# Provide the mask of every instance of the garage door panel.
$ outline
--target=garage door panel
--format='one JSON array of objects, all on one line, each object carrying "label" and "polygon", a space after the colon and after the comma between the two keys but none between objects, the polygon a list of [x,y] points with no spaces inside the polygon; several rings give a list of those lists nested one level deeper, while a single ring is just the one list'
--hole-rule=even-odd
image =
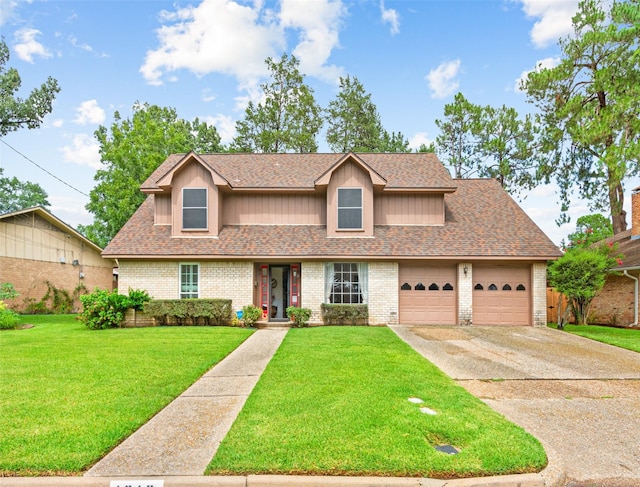
[{"label": "garage door panel", "polygon": [[473,269],[474,286],[473,295],[473,323],[477,325],[531,325],[531,310],[530,266],[506,267],[497,267],[477,267]]},{"label": "garage door panel", "polygon": [[400,322],[408,324],[456,324],[456,266],[433,266],[411,264],[413,265],[401,265],[399,271],[399,314]]}]

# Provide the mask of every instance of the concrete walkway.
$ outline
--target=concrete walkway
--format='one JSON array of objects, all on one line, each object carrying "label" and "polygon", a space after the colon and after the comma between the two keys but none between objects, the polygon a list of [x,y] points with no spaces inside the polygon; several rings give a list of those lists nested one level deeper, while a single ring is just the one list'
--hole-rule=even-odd
[{"label": "concrete walkway", "polygon": [[257,330],[239,347],[203,376],[188,389],[120,445],[90,469],[85,475],[92,477],[117,477],[125,474],[131,477],[144,476],[189,476],[202,475],[270,360],[275,353],[287,333],[286,329]]}]

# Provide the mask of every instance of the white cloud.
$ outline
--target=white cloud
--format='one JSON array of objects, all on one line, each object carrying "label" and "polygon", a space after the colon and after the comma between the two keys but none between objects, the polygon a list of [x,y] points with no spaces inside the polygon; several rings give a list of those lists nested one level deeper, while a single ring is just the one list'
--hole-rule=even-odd
[{"label": "white cloud", "polygon": [[221,138],[221,142],[224,144],[227,144],[232,141],[236,134],[235,119],[229,117],[222,114],[217,115],[212,117],[205,117],[204,120],[207,124],[215,126]]},{"label": "white cloud", "polygon": [[332,65],[325,65],[333,49],[339,46],[339,30],[342,25],[341,19],[347,13],[340,0],[317,0],[310,2],[304,2],[297,0],[281,0],[280,5],[281,9],[279,15],[280,25],[283,29],[290,28],[299,30],[299,41],[292,53],[300,62],[300,71],[307,75],[317,77],[326,81],[337,84],[339,79],[343,74],[342,68]]},{"label": "white cloud", "polygon": [[30,63],[34,62],[33,58],[36,56],[46,58],[53,56],[43,45],[36,40],[36,36],[42,34],[39,30],[27,28],[23,28],[15,32],[14,36],[15,40],[14,49],[20,59]]},{"label": "white cloud", "polygon": [[422,144],[429,146],[433,141],[428,136],[427,132],[417,132],[409,141],[409,148],[413,150],[419,149]]},{"label": "white cloud", "polygon": [[206,89],[202,90],[202,98],[201,96],[202,101],[207,102],[211,102],[215,100],[216,99],[216,95],[212,94],[210,89]]},{"label": "white cloud", "polygon": [[342,26],[341,18],[347,13],[340,0],[315,0],[311,2],[301,2],[297,0],[283,0],[279,3],[280,11],[276,12],[263,8],[263,2],[257,0],[251,5],[244,5],[232,0],[203,0],[198,6],[179,9],[174,12],[163,11],[160,19],[167,23],[156,31],[160,44],[157,49],[148,51],[140,72],[149,84],[160,85],[167,80],[167,74],[182,69],[190,70],[198,76],[213,72],[228,74],[237,78],[241,86],[246,83],[252,84],[266,73],[265,58],[276,57],[287,48],[287,29],[297,32],[298,42],[291,52],[300,60],[300,69],[305,74],[336,82],[342,73],[342,68],[325,64],[333,49],[339,46],[339,30]]},{"label": "white cloud", "polygon": [[74,123],[83,125],[90,124],[101,124],[105,119],[105,111],[100,107],[95,99],[91,100],[85,101],[76,109],[76,117],[73,121]]},{"label": "white cloud", "polygon": [[430,71],[428,75],[424,78],[428,81],[429,86],[432,91],[432,98],[441,99],[453,94],[459,86],[459,82],[457,77],[460,72],[461,62],[459,58],[453,61],[448,61],[441,64],[436,68]]},{"label": "white cloud", "polygon": [[535,22],[530,32],[531,40],[536,48],[543,48],[558,41],[561,37],[565,36],[572,31],[572,18],[577,11],[579,0],[521,0],[523,10],[528,17],[540,19]]},{"label": "white cloud", "polygon": [[0,27],[10,19],[14,17],[14,11],[19,3],[14,0],[0,0]]},{"label": "white cloud", "polygon": [[53,214],[67,224],[75,228],[80,224],[85,225],[91,224],[93,220],[93,215],[88,212],[85,208],[85,206],[88,202],[88,200],[77,197],[50,195],[48,198],[51,204],[51,210]]},{"label": "white cloud", "polygon": [[266,68],[264,60],[284,47],[284,37],[279,27],[272,22],[260,19],[260,7],[245,6],[230,0],[204,0],[196,7],[186,7],[173,12],[163,12],[162,19],[172,24],[163,26],[156,31],[160,45],[157,49],[148,51],[140,71],[149,84],[162,85],[164,74],[185,68],[199,75],[213,72],[227,73],[241,79],[255,77],[265,73]]},{"label": "white cloud", "polygon": [[527,70],[523,71],[519,78],[515,81],[514,92],[522,92],[522,88],[523,84],[527,79],[528,75],[533,71],[539,72],[542,69],[548,68],[552,68],[558,65],[561,61],[561,59],[557,57],[553,58],[549,57],[538,61],[534,70]]},{"label": "white cloud", "polygon": [[55,128],[61,128],[64,124],[64,120],[62,119],[54,119],[51,123],[51,125]]},{"label": "white cloud", "polygon": [[92,136],[85,134],[76,134],[73,138],[72,144],[70,146],[66,146],[60,149],[63,154],[63,159],[65,162],[90,167],[94,169],[98,169],[102,168],[99,151],[100,147],[97,141]]},{"label": "white cloud", "polygon": [[381,0],[380,5],[382,20],[384,23],[388,23],[390,26],[391,34],[394,35],[399,33],[399,28],[400,20],[398,12],[394,9],[385,9],[384,5],[384,1]]}]

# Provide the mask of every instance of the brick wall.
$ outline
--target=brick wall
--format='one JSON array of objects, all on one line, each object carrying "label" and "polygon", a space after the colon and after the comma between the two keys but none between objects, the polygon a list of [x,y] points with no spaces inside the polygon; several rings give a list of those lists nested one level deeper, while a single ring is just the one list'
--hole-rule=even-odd
[{"label": "brick wall", "polygon": [[[199,297],[204,298],[231,299],[234,311],[241,309],[245,306],[253,303],[253,264],[249,262],[200,262],[200,282]],[[129,289],[137,289],[146,290],[153,299],[179,299],[179,277],[180,261],[137,261],[121,260],[119,270],[119,292],[126,295]]]},{"label": "brick wall", "polygon": [[[458,263],[458,324],[463,325],[472,325],[473,309],[473,268],[471,263]],[[465,267],[467,271],[465,275]]]},{"label": "brick wall", "polygon": [[321,262],[303,262],[301,265],[301,307],[307,308],[311,309],[312,313],[309,324],[322,324],[321,305],[324,301],[325,288],[324,283],[324,264]]},{"label": "brick wall", "polygon": [[533,294],[532,299],[533,325],[536,326],[546,326],[547,322],[547,300],[546,296],[547,274],[547,268],[546,263],[534,263],[532,266],[532,290]]},{"label": "brick wall", "polygon": [[[25,300],[40,301],[48,290],[47,282],[58,289],[67,291],[71,296],[76,288],[82,285],[90,293],[95,287],[111,290],[113,286],[113,272],[111,267],[99,267],[87,265],[74,266],[70,263],[62,264],[58,262],[49,262],[26,259],[0,257],[0,283],[8,282],[12,284],[20,295],[15,299],[7,301],[8,306],[17,311],[23,311],[26,305]],[[78,300],[74,303],[76,311],[80,309],[81,305]],[[81,272],[84,277],[80,277]]]},{"label": "brick wall", "polygon": [[628,325],[634,323],[634,280],[623,275],[608,275],[605,286],[592,302],[589,323],[609,325],[617,324]]},{"label": "brick wall", "polygon": [[398,320],[399,299],[398,294],[398,262],[370,262],[369,267],[368,298],[369,324],[374,325],[397,324]]}]

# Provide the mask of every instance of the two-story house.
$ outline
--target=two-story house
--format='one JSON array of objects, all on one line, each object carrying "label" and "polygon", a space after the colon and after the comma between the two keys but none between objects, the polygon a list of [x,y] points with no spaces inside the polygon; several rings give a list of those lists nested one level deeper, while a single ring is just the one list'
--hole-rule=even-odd
[{"label": "two-story house", "polygon": [[269,321],[286,320],[286,307],[293,305],[312,309],[312,323],[321,323],[321,303],[367,303],[371,324],[497,324],[546,325],[546,263],[561,253],[495,180],[486,179],[453,179],[433,153],[265,154],[185,154],[171,155],[140,187],[148,198],[102,253],[105,257],[118,259],[120,290],[145,289],[156,299],[195,298],[230,298],[236,311],[249,303],[261,307]]}]

